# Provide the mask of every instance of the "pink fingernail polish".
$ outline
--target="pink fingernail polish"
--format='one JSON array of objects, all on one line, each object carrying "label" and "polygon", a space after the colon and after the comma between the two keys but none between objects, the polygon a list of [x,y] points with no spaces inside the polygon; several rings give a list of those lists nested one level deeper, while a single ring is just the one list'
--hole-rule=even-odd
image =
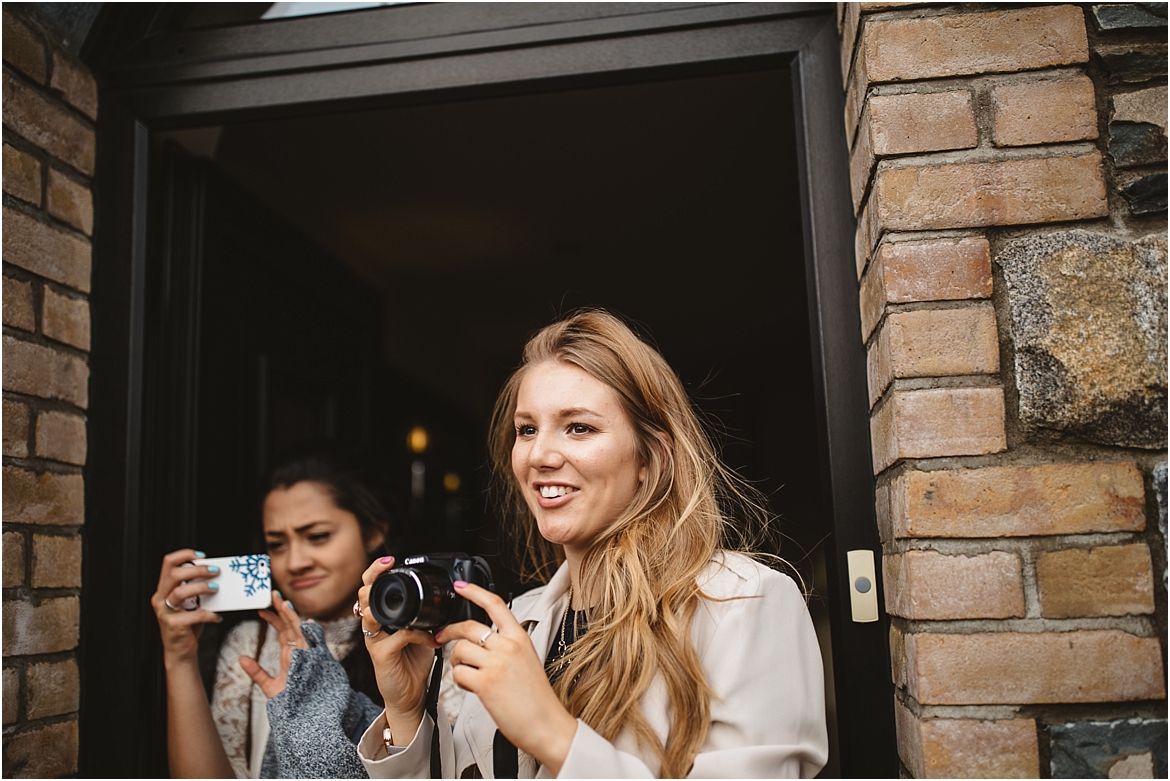
[{"label": "pink fingernail polish", "polygon": [[380,563],[385,565],[393,562],[393,556],[387,556],[380,559]]},{"label": "pink fingernail polish", "polygon": [[441,643],[441,639],[442,631],[435,633],[434,637],[436,641],[440,641]]},{"label": "pink fingernail polish", "polygon": [[458,580],[453,583],[455,588],[465,588],[468,584],[467,582]]}]

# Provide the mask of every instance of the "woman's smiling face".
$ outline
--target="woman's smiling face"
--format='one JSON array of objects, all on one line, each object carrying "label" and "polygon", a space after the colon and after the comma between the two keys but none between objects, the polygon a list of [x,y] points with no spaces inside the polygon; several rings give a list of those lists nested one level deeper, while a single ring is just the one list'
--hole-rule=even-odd
[{"label": "woman's smiling face", "polygon": [[515,415],[516,436],[512,451],[512,468],[544,539],[564,546],[569,557],[580,556],[628,508],[645,473],[640,461],[636,431],[613,389],[572,364],[548,360],[528,368],[519,387]]}]

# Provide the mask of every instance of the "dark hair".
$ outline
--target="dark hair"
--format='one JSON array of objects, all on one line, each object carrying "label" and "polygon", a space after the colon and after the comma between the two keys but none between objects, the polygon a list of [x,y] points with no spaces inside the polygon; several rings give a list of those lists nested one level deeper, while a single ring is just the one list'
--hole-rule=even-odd
[{"label": "dark hair", "polygon": [[[370,558],[384,555],[388,549],[392,527],[388,500],[376,458],[371,454],[356,452],[332,441],[317,441],[294,446],[279,457],[264,480],[261,503],[271,491],[290,487],[302,482],[314,482],[326,489],[336,506],[354,515],[361,529],[363,540],[367,541],[380,532],[383,538],[382,548]],[[373,667],[359,626],[355,631],[353,650],[340,662],[348,675],[352,688],[367,695],[379,705],[383,704]]]}]

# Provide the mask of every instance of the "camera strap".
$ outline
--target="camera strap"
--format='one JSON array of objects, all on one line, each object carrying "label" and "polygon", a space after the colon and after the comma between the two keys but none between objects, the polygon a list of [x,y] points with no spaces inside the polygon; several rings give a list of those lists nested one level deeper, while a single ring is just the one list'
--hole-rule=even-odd
[{"label": "camera strap", "polygon": [[434,727],[432,731],[430,763],[430,776],[434,779],[443,778],[439,730],[439,721],[437,715],[438,704],[444,660],[442,647],[435,650],[435,657],[425,703],[425,710],[431,716]]}]

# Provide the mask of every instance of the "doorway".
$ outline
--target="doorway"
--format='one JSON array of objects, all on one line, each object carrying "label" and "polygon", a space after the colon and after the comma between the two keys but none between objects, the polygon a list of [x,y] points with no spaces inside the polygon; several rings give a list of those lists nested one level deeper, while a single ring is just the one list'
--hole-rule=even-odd
[{"label": "doorway", "polygon": [[[353,102],[275,109],[258,100],[202,115],[190,133],[191,115],[160,108],[142,87],[126,91],[126,118],[139,117],[125,152],[146,162],[166,134],[211,157],[215,169],[300,231],[379,294],[383,312],[377,339],[388,370],[433,400],[432,412],[471,430],[467,442],[482,442],[488,409],[529,332],[577,306],[606,306],[630,318],[652,337],[720,431],[725,459],[769,495],[788,539],[782,550],[814,589],[813,609],[838,710],[842,743],[859,753],[834,751],[828,775],[875,775],[894,755],[889,697],[880,698],[889,673],[882,626],[851,627],[842,616],[840,560],[845,549],[877,545],[849,527],[873,518],[865,419],[835,397],[853,392],[861,364],[856,327],[856,281],[829,270],[835,247],[851,247],[851,225],[837,223],[843,190],[810,183],[809,163],[824,140],[807,133],[822,111],[839,127],[839,110],[804,102],[816,58],[750,53],[737,57],[714,57],[712,62],[619,68],[621,75],[564,81],[530,80],[503,90],[431,91],[355,108]],[[773,10],[754,21],[797,38],[825,29],[823,17],[796,16],[779,25],[785,13]],[[724,17],[699,30],[725,36],[735,24]],[[157,695],[144,685],[139,697],[144,709],[157,708]],[[860,679],[878,693],[873,706],[852,682]],[[848,333],[853,366],[834,347]],[[388,439],[400,436],[405,417],[384,429]],[[848,301],[849,311],[823,309],[828,299]],[[779,35],[769,45],[780,52],[793,45]],[[144,543],[141,561],[158,561]]]}]

